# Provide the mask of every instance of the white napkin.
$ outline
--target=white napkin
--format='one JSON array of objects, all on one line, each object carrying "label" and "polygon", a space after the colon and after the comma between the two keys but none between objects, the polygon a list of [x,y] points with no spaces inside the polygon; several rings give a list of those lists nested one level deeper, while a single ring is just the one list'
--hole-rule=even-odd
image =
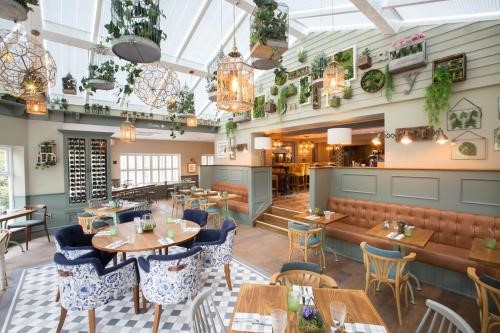
[{"label": "white napkin", "polygon": [[319,216],[315,215],[309,215],[311,216],[306,216],[305,219],[311,220],[315,220],[320,218]]},{"label": "white napkin", "polygon": [[106,248],[111,249],[115,249],[120,247],[128,243],[126,240],[118,240],[114,242],[107,245]]},{"label": "white napkin", "polygon": [[236,312],[233,319],[232,329],[233,331],[252,332],[257,332],[272,333],[271,316],[268,316],[255,313],[248,313]]},{"label": "white napkin", "polygon": [[109,230],[101,230],[103,231],[99,231],[93,236],[109,236],[111,235],[111,231]]},{"label": "white napkin", "polygon": [[[384,326],[380,325],[376,325],[360,323],[344,323],[344,329],[346,333],[385,333],[387,332]],[[332,332],[336,332],[335,331],[332,326]]]},{"label": "white napkin", "polygon": [[161,243],[159,244],[165,245],[169,245],[175,243],[171,238],[167,237],[163,238],[159,238],[158,241]]},{"label": "white napkin", "polygon": [[404,238],[404,234],[399,234],[395,232],[390,232],[386,237],[393,239],[400,240],[403,238]]},{"label": "white napkin", "polygon": [[200,228],[198,227],[187,227],[182,230],[185,232],[195,232],[199,231]]}]

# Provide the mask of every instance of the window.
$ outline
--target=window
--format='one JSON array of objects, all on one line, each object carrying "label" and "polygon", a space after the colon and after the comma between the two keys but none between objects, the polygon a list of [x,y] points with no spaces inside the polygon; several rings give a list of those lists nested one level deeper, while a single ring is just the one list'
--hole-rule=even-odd
[{"label": "window", "polygon": [[8,147],[0,147],[0,210],[3,211],[6,209],[12,209],[13,207],[12,171],[12,167],[11,163],[12,159],[12,150]]},{"label": "window", "polygon": [[201,165],[214,165],[214,155],[201,155]]},{"label": "window", "polygon": [[125,154],[120,156],[120,174],[121,184],[136,185],[142,185],[152,183],[162,183],[166,181],[180,181],[180,154],[160,155]]}]

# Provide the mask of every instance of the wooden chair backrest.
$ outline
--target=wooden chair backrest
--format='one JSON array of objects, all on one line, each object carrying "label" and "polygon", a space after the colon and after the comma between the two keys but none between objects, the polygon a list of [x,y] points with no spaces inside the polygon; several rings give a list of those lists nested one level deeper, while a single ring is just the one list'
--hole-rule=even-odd
[{"label": "wooden chair backrest", "polygon": [[[477,296],[476,301],[478,306],[480,310],[481,316],[488,316],[491,312],[489,300],[493,301],[497,309],[500,309],[500,289],[495,288],[480,280],[476,272],[476,269],[472,267],[467,267],[467,273],[468,277],[474,282],[476,288]],[[500,317],[496,316],[498,321],[500,321]]]},{"label": "wooden chair backrest", "polygon": [[1,256],[6,252],[8,245],[10,237],[10,233],[8,229],[0,229],[0,256]]},{"label": "wooden chair backrest", "polygon": [[309,245],[309,239],[314,236],[321,242],[321,237],[322,229],[318,228],[306,230],[300,230],[289,227],[288,232],[289,240],[293,248],[307,248]]},{"label": "wooden chair backrest", "polygon": [[288,270],[290,271],[276,273],[271,277],[270,284],[274,285],[276,284],[284,286],[291,286],[295,285],[306,286],[310,286],[314,288],[337,288],[338,286],[334,279],[327,275],[309,271],[305,270]]},{"label": "wooden chair backrest", "polygon": [[226,331],[221,317],[216,307],[212,297],[213,291],[212,289],[207,289],[196,296],[192,303],[190,312],[192,327],[194,333],[222,333]]},{"label": "wooden chair backrest", "polygon": [[442,333],[446,332],[465,333],[474,333],[474,331],[470,325],[458,314],[449,308],[439,303],[427,298],[426,302],[427,310],[415,333],[421,333],[425,332],[430,333]]},{"label": "wooden chair backrest", "polygon": [[26,205],[25,208],[27,210],[34,210],[33,214],[32,212],[29,217],[32,218],[34,214],[40,216],[41,219],[45,221],[47,214],[47,206],[44,204],[29,204],[31,205]]}]

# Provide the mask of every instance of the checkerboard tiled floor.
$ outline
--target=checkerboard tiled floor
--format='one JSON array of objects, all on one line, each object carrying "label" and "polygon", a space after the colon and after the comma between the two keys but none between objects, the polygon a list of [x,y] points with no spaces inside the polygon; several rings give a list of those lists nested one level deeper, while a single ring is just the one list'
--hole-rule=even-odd
[{"label": "checkerboard tiled floor", "polygon": [[[51,264],[24,270],[17,292],[11,305],[10,312],[2,328],[2,333],[54,332],[58,322],[60,309],[59,304],[55,302],[56,282],[57,276],[53,265]],[[245,283],[268,283],[268,278],[249,267],[233,259],[231,267],[233,290],[229,291],[226,286],[223,269],[213,269],[205,272],[207,279],[204,288],[211,288],[215,289],[214,300],[227,328],[239,292],[240,286]],[[146,313],[136,315],[133,309],[132,294],[129,296],[112,302],[96,310],[97,331],[101,333],[130,332],[151,332],[153,321],[153,308],[150,304]],[[165,307],[161,318],[160,331],[169,332],[191,332],[188,318],[190,302],[174,305]],[[88,332],[87,312],[69,312],[63,328],[63,332]]]}]

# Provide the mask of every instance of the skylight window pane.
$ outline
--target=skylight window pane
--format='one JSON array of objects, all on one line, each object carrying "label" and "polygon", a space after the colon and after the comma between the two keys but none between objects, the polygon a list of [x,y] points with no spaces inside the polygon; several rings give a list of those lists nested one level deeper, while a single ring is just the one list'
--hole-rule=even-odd
[{"label": "skylight window pane", "polygon": [[490,15],[496,12],[498,16],[500,13],[500,2],[497,0],[477,0],[473,1],[453,0],[445,1],[408,6],[398,7],[397,8],[398,13],[403,17],[403,20],[409,23],[414,22],[424,22],[430,19],[443,18],[443,22],[448,17],[460,17],[464,19],[476,15]]},{"label": "skylight window pane", "polygon": [[55,31],[59,33],[65,33],[62,29],[69,28],[73,30],[69,33],[74,37],[83,37],[89,41],[93,29],[97,2],[97,0],[73,0],[69,1],[65,0],[42,0],[41,4],[44,22],[44,29]]}]

